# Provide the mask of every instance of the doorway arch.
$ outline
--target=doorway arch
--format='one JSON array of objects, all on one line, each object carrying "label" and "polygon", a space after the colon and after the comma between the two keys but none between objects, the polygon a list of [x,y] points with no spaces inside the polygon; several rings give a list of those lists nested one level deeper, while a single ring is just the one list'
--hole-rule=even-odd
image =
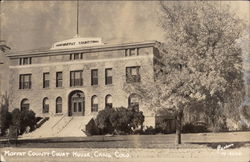
[{"label": "doorway arch", "polygon": [[68,115],[71,116],[84,116],[85,114],[85,97],[84,92],[79,90],[74,90],[76,91],[72,91],[69,95],[68,102],[69,100],[68,107]]}]

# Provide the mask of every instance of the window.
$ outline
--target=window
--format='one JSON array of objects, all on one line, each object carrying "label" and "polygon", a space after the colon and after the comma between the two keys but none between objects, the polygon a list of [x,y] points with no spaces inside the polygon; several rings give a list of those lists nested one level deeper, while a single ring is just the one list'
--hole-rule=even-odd
[{"label": "window", "polygon": [[32,85],[31,80],[31,74],[21,74],[19,77],[19,89],[31,89],[31,83]]},{"label": "window", "polygon": [[32,58],[30,57],[26,57],[24,58],[20,58],[19,63],[19,65],[27,65],[32,63]]},{"label": "window", "polygon": [[63,79],[62,76],[62,72],[56,72],[56,87],[62,87],[62,83]]},{"label": "window", "polygon": [[70,85],[71,87],[76,86],[82,86],[83,84],[83,80],[82,75],[83,71],[81,70],[77,71],[71,71],[70,74]]},{"label": "window", "polygon": [[112,108],[112,96],[110,94],[106,96],[105,99],[105,108]]},{"label": "window", "polygon": [[126,70],[126,81],[127,83],[136,82],[140,82],[140,66],[136,66],[132,67],[127,67]]},{"label": "window", "polygon": [[136,49],[130,49],[129,52],[129,56],[135,56],[136,54]]},{"label": "window", "polygon": [[97,112],[98,110],[98,99],[96,95],[94,95],[93,97],[92,95],[91,102],[91,112]]},{"label": "window", "polygon": [[43,113],[49,113],[49,102],[47,97],[46,96],[43,100]]},{"label": "window", "polygon": [[70,54],[70,60],[76,60],[83,59],[83,53],[73,53],[75,54]]},{"label": "window", "polygon": [[56,102],[56,113],[62,113],[62,98],[61,97],[57,97]]},{"label": "window", "polygon": [[137,48],[133,48],[129,49],[126,49],[125,52],[125,56],[135,56],[139,55],[138,50]]},{"label": "window", "polygon": [[91,69],[91,85],[98,85],[98,70],[97,69],[93,69],[92,71]]},{"label": "window", "polygon": [[49,73],[47,72],[45,73],[43,73],[43,88],[49,88]]},{"label": "window", "polygon": [[24,99],[21,101],[21,104],[20,108],[21,106],[21,111],[28,110],[29,110],[29,104],[30,106],[29,101],[28,99]]},{"label": "window", "polygon": [[112,68],[108,68],[106,69],[105,70],[105,85],[112,84]]},{"label": "window", "polygon": [[133,93],[133,94],[130,95],[128,99],[128,106],[133,109],[137,111],[139,111],[139,105],[141,98],[138,94]]}]

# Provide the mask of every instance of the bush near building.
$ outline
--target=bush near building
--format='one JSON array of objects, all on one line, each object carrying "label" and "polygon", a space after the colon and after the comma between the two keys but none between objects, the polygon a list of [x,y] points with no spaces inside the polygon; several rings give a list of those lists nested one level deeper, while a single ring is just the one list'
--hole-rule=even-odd
[{"label": "bush near building", "polygon": [[35,129],[36,123],[36,119],[37,121],[35,114],[32,110],[23,110],[22,112],[21,110],[20,126],[20,133],[23,134],[26,130],[27,132],[27,128],[29,128],[28,132],[29,131],[33,131]]},{"label": "bush near building", "polygon": [[11,125],[15,126],[19,128],[20,128],[21,115],[21,111],[17,108],[15,108],[11,113]]},{"label": "bush near building", "polygon": [[131,134],[138,128],[142,128],[142,127],[144,120],[144,116],[142,111],[137,110],[133,108],[117,107],[119,108],[106,108],[98,113],[97,117],[95,121],[100,131],[98,132],[101,134]]},{"label": "bush near building", "polygon": [[[155,132],[158,133],[165,133],[163,134],[170,133],[174,133],[176,130],[176,115],[174,110],[168,109],[160,109],[160,111],[159,109],[155,118]],[[149,131],[150,129],[146,132],[151,131]]]},{"label": "bush near building", "polygon": [[15,108],[12,112],[8,112],[8,107],[7,109],[6,105],[2,105],[1,108],[1,136],[2,136],[6,135],[6,131],[11,127],[9,126],[13,126],[17,127],[19,134],[23,134],[23,133],[28,131],[32,131],[36,128],[36,124],[39,117],[36,117],[35,114],[32,110],[22,110],[21,112],[19,108]]},{"label": "bush near building", "polygon": [[6,131],[9,127],[11,123],[11,114],[8,110],[8,106],[6,105],[1,105],[0,110],[0,136],[4,136],[6,133]]},{"label": "bush near building", "polygon": [[12,117],[11,121],[11,125],[16,126],[18,128],[19,132],[19,134],[22,134],[27,131],[28,128],[28,132],[34,130],[36,125],[36,118],[35,113],[31,110],[27,110],[25,109],[21,111],[17,108],[16,108],[12,111],[11,115]]}]

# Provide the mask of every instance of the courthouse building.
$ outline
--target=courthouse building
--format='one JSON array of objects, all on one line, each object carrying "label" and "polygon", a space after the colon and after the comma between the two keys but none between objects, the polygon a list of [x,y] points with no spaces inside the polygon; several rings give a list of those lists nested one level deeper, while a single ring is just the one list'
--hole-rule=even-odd
[{"label": "courthouse building", "polygon": [[154,125],[154,113],[149,111],[141,101],[140,95],[130,92],[124,90],[124,84],[139,84],[145,81],[153,81],[155,76],[154,67],[159,56],[159,52],[156,46],[159,42],[155,41],[147,41],[131,43],[115,44],[104,44],[100,38],[87,38],[75,37],[75,38],[53,44],[52,48],[41,51],[33,51],[10,53],[6,55],[9,57],[10,67],[9,77],[10,83],[9,93],[11,97],[10,104],[10,108],[31,109],[39,116],[48,116],[50,117],[63,115],[70,116],[95,116],[97,112],[109,106],[114,107],[137,105],[145,116],[145,125]]}]

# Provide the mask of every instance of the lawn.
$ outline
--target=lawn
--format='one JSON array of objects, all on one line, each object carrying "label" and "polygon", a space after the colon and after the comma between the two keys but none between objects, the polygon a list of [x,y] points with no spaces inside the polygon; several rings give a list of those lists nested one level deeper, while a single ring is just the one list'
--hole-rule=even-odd
[{"label": "lawn", "polygon": [[[250,147],[250,132],[227,132],[225,133],[205,133],[183,134],[182,137],[182,145],[175,145],[175,134],[170,134],[162,135],[164,134],[154,135],[134,135],[112,136],[101,136],[79,137],[66,137],[54,138],[32,139],[19,139],[16,147],[27,148],[203,148],[208,147],[216,149],[218,145],[222,145],[233,144],[232,148],[243,147]],[[6,141],[1,141],[1,147],[7,147],[11,145]]]},{"label": "lawn", "polygon": [[[19,139],[17,146],[13,144],[10,146],[6,140],[1,140],[0,151],[6,161],[34,162],[36,161],[43,162],[47,161],[58,162],[80,162],[85,161],[92,162],[137,162],[141,161],[146,162],[150,162],[154,161],[161,162],[183,162],[181,161],[190,162],[208,162],[215,161],[222,162],[220,161],[235,162],[246,162],[250,160],[250,132],[229,132],[225,133],[212,133],[190,134],[183,134],[182,137],[183,144],[179,145],[175,145],[175,134],[160,135],[138,135],[116,136],[103,136],[56,138],[32,139]],[[218,149],[218,147],[229,147],[225,149]],[[45,154],[49,156],[43,156],[40,154]]]}]

